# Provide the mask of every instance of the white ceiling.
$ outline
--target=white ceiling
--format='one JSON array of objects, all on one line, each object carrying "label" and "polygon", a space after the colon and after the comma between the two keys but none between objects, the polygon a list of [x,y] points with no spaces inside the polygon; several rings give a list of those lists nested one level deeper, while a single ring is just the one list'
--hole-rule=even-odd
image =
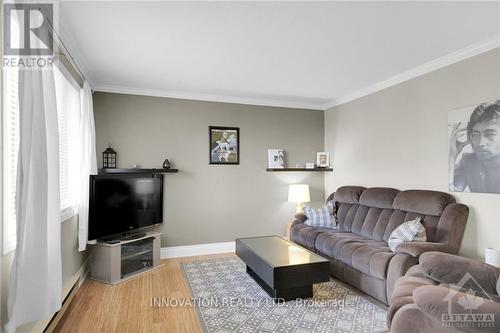
[{"label": "white ceiling", "polygon": [[121,92],[195,99],[323,109],[405,79],[500,45],[500,2],[494,2],[213,2],[149,2],[139,1],[117,2],[87,2],[69,1],[60,4],[60,21],[61,33],[66,45],[95,90]]}]

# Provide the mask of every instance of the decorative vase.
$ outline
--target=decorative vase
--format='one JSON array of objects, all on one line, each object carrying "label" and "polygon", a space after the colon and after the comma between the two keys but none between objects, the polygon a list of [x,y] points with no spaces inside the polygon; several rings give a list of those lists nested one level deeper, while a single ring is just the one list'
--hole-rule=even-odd
[{"label": "decorative vase", "polygon": [[170,169],[171,165],[168,159],[165,159],[163,163],[163,168],[166,169]]}]

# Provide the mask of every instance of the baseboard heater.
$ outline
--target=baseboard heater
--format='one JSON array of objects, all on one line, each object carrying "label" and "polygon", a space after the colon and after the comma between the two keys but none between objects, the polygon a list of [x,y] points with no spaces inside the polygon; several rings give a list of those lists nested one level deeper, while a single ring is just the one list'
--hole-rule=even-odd
[{"label": "baseboard heater", "polygon": [[55,329],[66,311],[68,309],[71,302],[74,296],[78,290],[80,286],[80,279],[77,279],[77,280],[65,298],[62,303],[61,308],[58,312],[55,313],[47,325],[43,332],[46,333],[52,333]]}]

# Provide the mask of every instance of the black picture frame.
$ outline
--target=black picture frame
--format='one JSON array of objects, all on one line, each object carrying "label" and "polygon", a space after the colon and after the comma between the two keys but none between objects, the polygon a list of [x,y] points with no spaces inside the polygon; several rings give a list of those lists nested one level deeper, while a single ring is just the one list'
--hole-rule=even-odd
[{"label": "black picture frame", "polygon": [[[209,126],[209,165],[239,165],[240,161],[240,127],[214,126]],[[222,144],[218,142],[221,138],[223,132],[227,133]]]}]

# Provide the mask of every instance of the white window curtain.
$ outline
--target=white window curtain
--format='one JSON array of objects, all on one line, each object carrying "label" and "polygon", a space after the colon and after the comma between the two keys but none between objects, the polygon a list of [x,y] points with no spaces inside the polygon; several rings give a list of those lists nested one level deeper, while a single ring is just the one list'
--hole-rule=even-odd
[{"label": "white window curtain", "polygon": [[[5,71],[4,87],[7,98],[4,105],[4,138],[4,226],[3,235],[6,246],[3,252],[9,252],[15,247],[14,261],[12,265],[7,307],[8,319],[4,329],[8,333],[14,333],[19,326],[48,317],[59,310],[62,302],[61,220],[67,217],[71,208],[86,204],[81,210],[88,216],[88,182],[89,174],[96,171],[95,144],[95,135],[90,86],[86,83],[83,92],[62,66],[42,69],[26,68],[21,69],[9,68]],[[19,30],[14,31],[15,37],[20,38]]]},{"label": "white window curtain", "polygon": [[79,250],[82,251],[86,249],[88,234],[89,200],[89,178],[91,174],[97,174],[97,169],[95,139],[95,128],[93,110],[92,92],[89,84],[85,81],[81,94],[81,107],[80,118],[79,139],[81,150],[80,154],[79,189],[78,209],[79,215],[78,235],[79,243]]},{"label": "white window curtain", "polygon": [[14,68],[3,68],[3,89],[5,93],[3,95],[3,193],[3,253],[5,254],[15,249],[16,243],[16,210],[15,212],[16,200],[17,166],[19,139],[19,107],[18,84],[18,70]]},{"label": "white window curtain", "polygon": [[16,204],[17,244],[11,274],[11,283],[8,299],[8,311],[9,319],[6,325],[6,333],[15,332],[17,326],[49,316],[60,309],[62,286],[61,257],[59,165],[59,153],[58,124],[54,77],[52,69],[24,69],[19,71],[19,152],[17,168]]},{"label": "white window curtain", "polygon": [[[80,195],[80,163],[82,146],[80,140],[81,90],[79,86],[63,66],[55,66],[53,70],[56,92],[56,98],[59,140],[59,165],[61,221],[67,220],[77,214]],[[3,73],[5,97],[3,101],[4,105],[4,173],[3,177],[4,181],[4,198],[3,253],[7,253],[15,249],[16,243],[16,215],[15,202],[16,194],[17,160],[19,145],[19,115],[18,72],[17,68],[5,68]]]}]

